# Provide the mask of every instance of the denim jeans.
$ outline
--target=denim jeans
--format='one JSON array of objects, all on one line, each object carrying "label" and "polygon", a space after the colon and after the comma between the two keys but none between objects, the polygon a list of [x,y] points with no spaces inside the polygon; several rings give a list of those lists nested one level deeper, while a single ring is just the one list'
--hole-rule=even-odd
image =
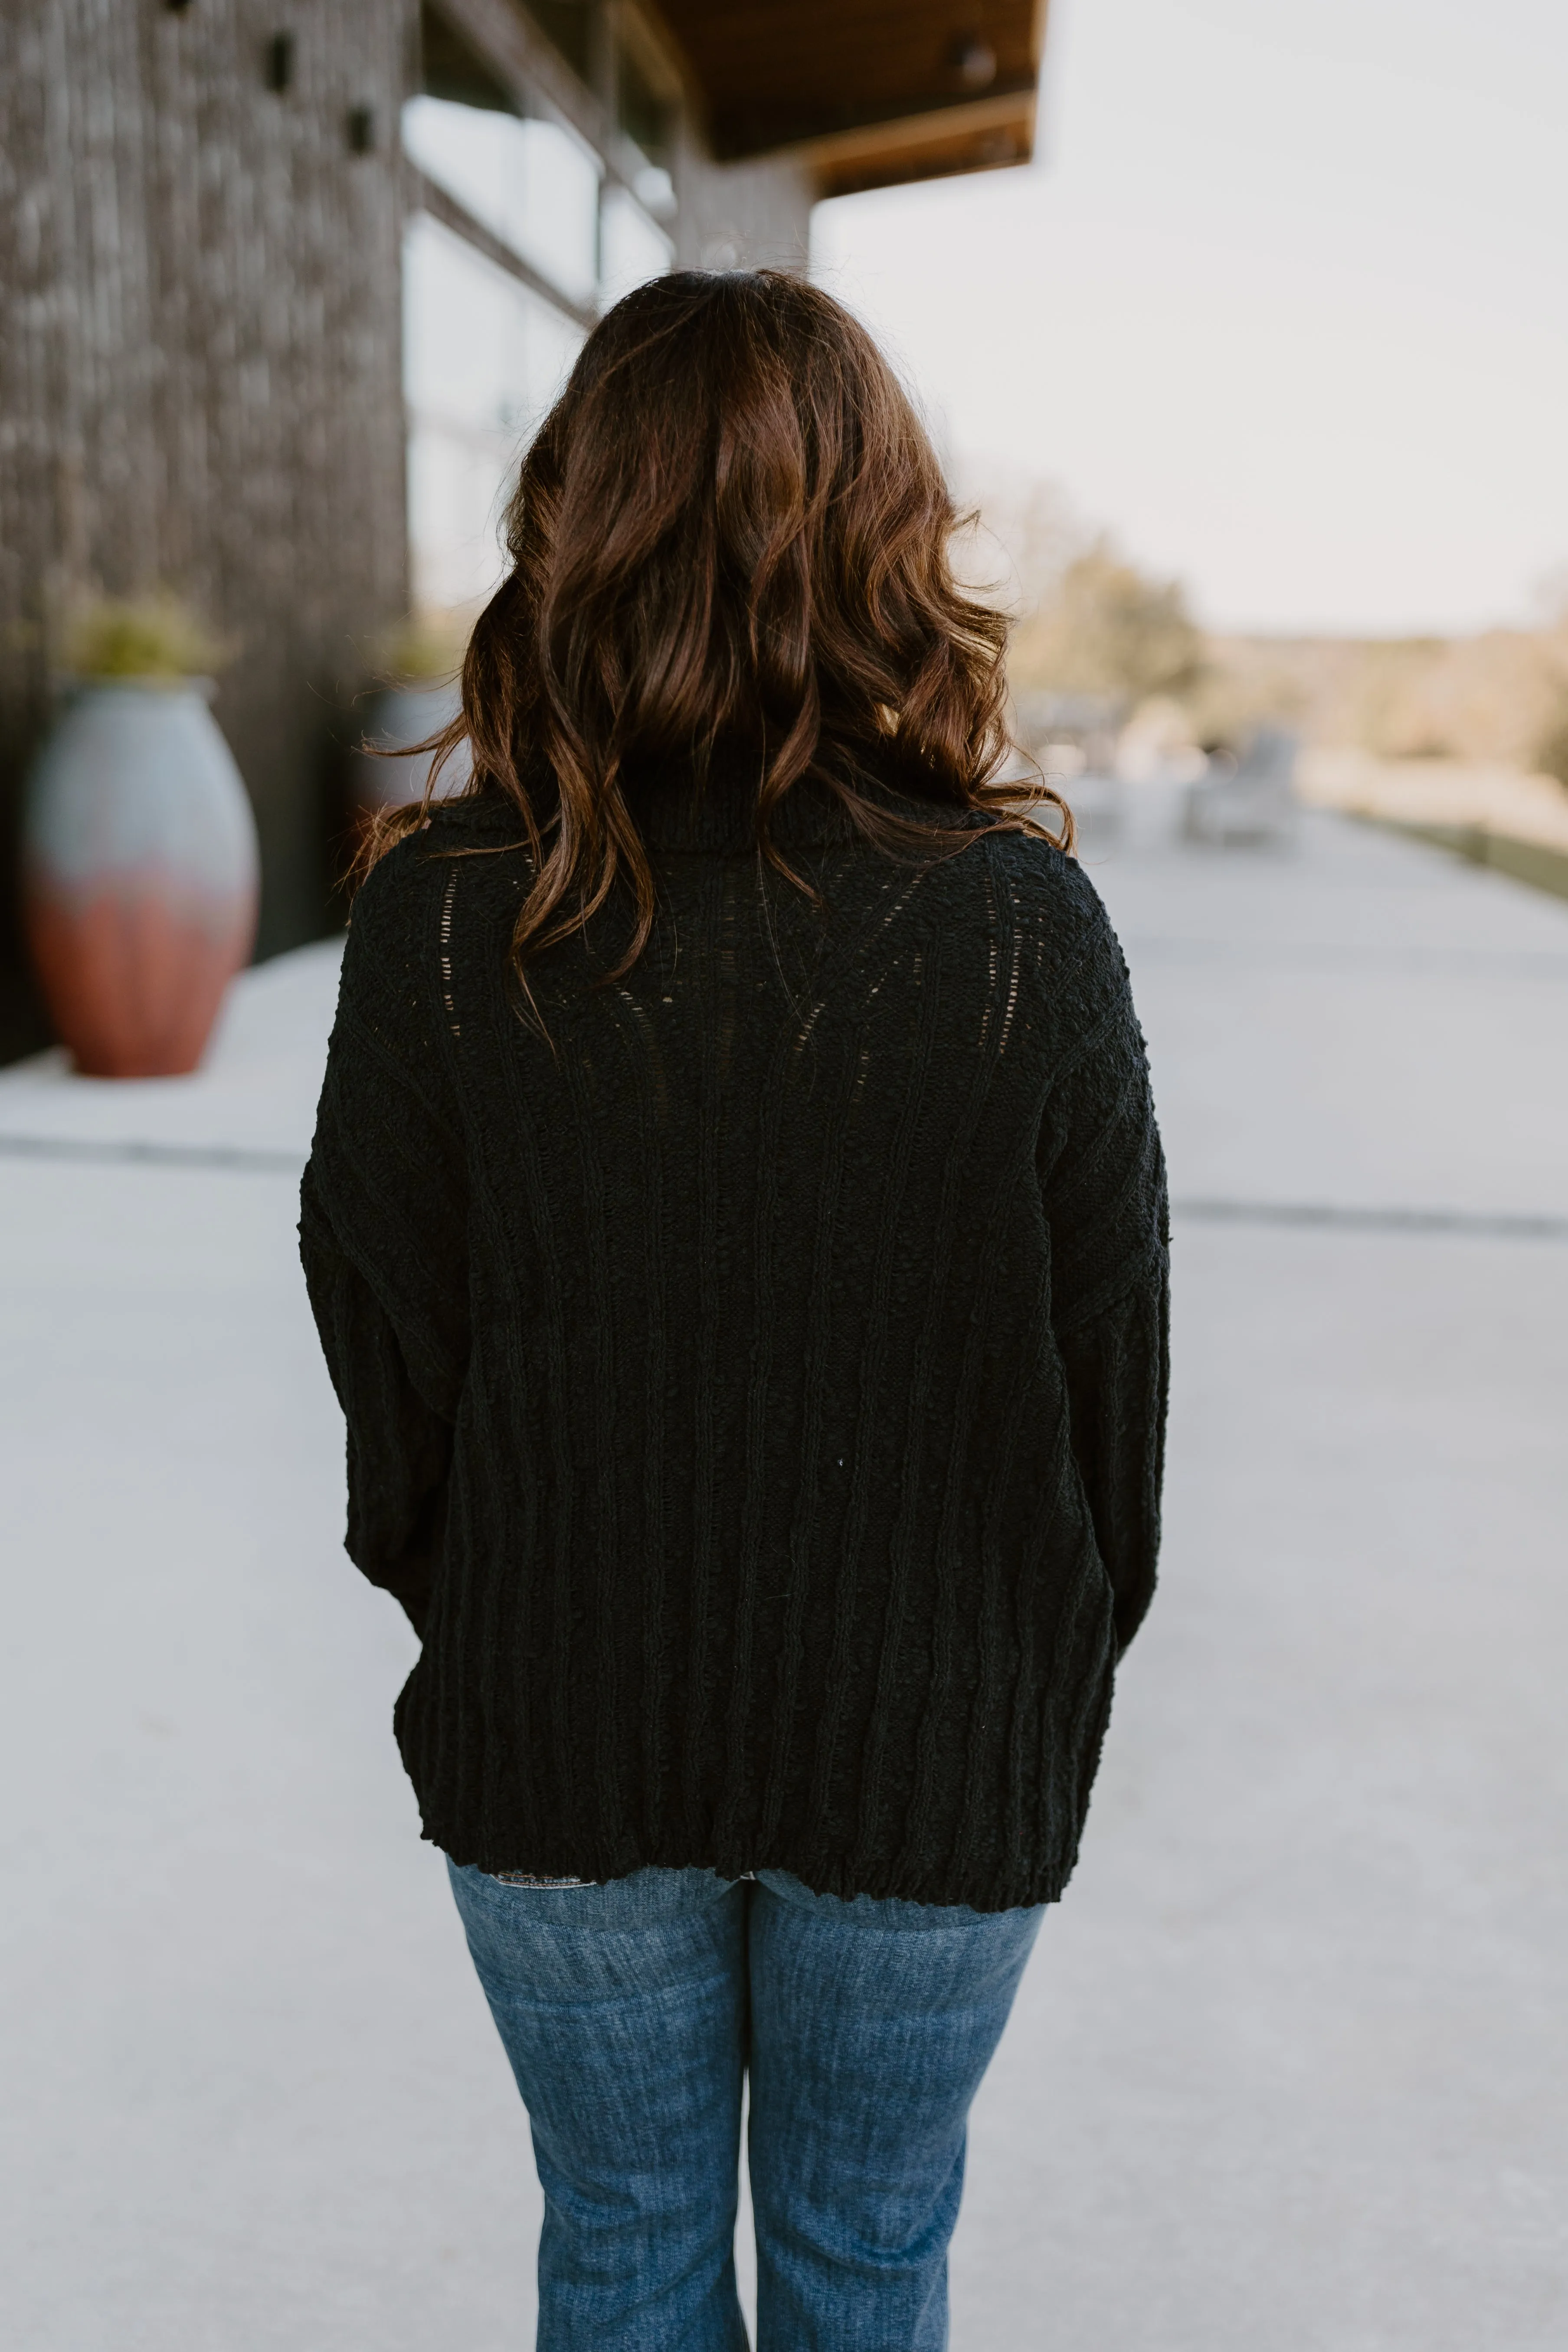
[{"label": "denim jeans", "polygon": [[937,2352],[947,2344],[947,2252],[961,2200],[968,2109],[1001,2033],[1042,1915],[820,1896],[782,1872],[729,1884],[706,1870],[646,1870],[605,1885],[528,1886],[448,1864],[470,1951],[530,2116],[545,2209],[539,2259],[541,2352],[745,2352],[733,2258],[742,2077],[750,2072],[749,2159],[757,2246],[758,2352]]}]

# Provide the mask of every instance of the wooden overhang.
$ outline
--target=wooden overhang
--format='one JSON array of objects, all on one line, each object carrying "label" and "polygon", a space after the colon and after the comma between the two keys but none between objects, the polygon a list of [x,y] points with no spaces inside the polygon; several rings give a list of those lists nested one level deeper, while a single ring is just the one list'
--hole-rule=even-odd
[{"label": "wooden overhang", "polygon": [[829,195],[1026,162],[1033,152],[1036,98],[1044,34],[1046,0],[658,0],[658,12],[682,50],[704,108],[712,152],[725,161],[791,152],[814,171],[821,194]]}]

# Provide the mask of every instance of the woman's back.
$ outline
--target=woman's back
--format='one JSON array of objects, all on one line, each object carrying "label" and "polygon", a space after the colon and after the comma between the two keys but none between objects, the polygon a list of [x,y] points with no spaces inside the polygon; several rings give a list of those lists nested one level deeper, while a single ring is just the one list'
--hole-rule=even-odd
[{"label": "woman's back", "polygon": [[1074,1863],[1121,1654],[1153,1588],[1165,1390],[1166,1240],[1163,1164],[1123,962],[1091,885],[1030,815],[1051,788],[1005,780],[1005,619],[952,576],[953,507],[928,436],[865,330],[819,289],[765,271],[675,274],[637,289],[599,322],[524,457],[507,521],[510,571],[474,627],[447,750],[472,755],[466,794],[384,827],[355,910],[300,1223],[311,1299],[348,1427],[350,1553],[405,1605],[424,1645],[395,1717],[428,1837],[443,1847],[471,1953],[530,2115],[546,2209],[540,2252],[542,2352],[739,2352],[733,2242],[743,2083],[757,2252],[758,2352],[827,2344],[940,2352],[968,2110],[1042,1919]]},{"label": "woman's back", "polygon": [[[395,1376],[374,1318],[355,1330],[359,1288],[390,1314],[412,1381],[394,1410],[361,1418],[362,1448],[383,1428],[402,1458],[454,1423],[440,1552],[414,1505],[350,1537],[360,1565],[410,1602],[426,1647],[398,1707],[398,1734],[430,1835],[460,1863],[608,1880],[648,1864],[788,1869],[815,1888],[996,1909],[1054,1898],[1072,1866],[1109,1702],[1112,1663],[1146,1602],[1157,1537],[1164,1266],[1161,1163],[1121,954],[1082,871],[1041,836],[953,811],[941,850],[897,859],[864,841],[828,793],[798,789],[774,835],[807,895],[763,866],[742,789],[721,775],[696,799],[677,772],[637,800],[659,910],[641,957],[615,979],[630,917],[612,905],[529,967],[536,1016],[523,1019],[506,950],[534,866],[501,795],[449,805],[379,866],[356,908],[338,1035],[307,1196],[306,1261],[324,1318],[344,1330],[340,1386]],[[384,1496],[399,1484],[396,1464],[361,1462],[360,1489]]]}]

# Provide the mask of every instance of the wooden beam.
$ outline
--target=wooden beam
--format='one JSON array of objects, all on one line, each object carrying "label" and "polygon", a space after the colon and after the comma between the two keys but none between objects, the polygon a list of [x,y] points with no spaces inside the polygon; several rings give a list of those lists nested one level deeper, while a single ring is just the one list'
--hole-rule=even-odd
[{"label": "wooden beam", "polygon": [[1032,96],[1037,83],[1046,15],[1044,0],[659,0],[660,12],[683,51],[702,98],[716,154],[730,159],[800,150],[816,141],[875,126],[894,126],[941,112],[959,114],[974,103]]},{"label": "wooden beam", "polygon": [[843,167],[940,140],[956,142],[997,130],[1033,126],[1036,96],[1032,87],[928,110],[920,114],[871,122],[795,142],[773,152],[810,165]]}]

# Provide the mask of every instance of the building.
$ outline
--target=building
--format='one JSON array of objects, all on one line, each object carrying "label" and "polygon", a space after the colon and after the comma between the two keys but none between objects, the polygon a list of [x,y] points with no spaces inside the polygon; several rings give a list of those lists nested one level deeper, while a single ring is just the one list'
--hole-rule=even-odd
[{"label": "building", "polygon": [[601,309],[632,284],[669,266],[805,265],[810,208],[818,196],[1023,161],[1030,154],[1044,8],[1035,0],[33,0],[0,11],[0,1053],[38,1042],[14,913],[16,823],[21,777],[44,722],[59,617],[81,596],[171,587],[197,606],[236,647],[216,705],[256,805],[263,854],[262,954],[317,934],[334,919],[331,858],[343,751],[382,633],[416,603],[468,604],[496,577],[496,497],[521,444]]}]

